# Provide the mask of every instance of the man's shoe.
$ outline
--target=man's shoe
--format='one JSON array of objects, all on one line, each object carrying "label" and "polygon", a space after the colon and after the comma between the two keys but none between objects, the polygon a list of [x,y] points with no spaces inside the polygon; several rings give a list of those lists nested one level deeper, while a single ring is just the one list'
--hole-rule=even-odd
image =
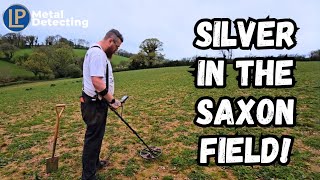
[{"label": "man's shoe", "polygon": [[106,167],[111,163],[107,160],[100,160],[98,165],[97,166],[98,171],[99,170],[104,168],[105,167]]}]

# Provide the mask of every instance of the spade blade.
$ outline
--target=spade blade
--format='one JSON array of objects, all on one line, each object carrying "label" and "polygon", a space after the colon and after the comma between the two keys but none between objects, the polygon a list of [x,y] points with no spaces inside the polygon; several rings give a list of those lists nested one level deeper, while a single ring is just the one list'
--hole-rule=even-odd
[{"label": "spade blade", "polygon": [[56,171],[58,168],[58,163],[59,157],[53,157],[51,158],[47,158],[46,161],[46,172],[49,173]]}]

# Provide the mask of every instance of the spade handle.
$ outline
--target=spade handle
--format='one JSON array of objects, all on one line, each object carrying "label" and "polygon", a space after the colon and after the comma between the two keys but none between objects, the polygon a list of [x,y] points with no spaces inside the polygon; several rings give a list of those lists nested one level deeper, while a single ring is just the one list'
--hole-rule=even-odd
[{"label": "spade handle", "polygon": [[[53,147],[52,158],[54,157],[56,146],[58,134],[59,126],[59,122],[63,112],[65,108],[65,104],[57,104],[55,109],[56,111],[57,118],[56,121],[55,129],[54,140]],[[58,108],[62,108],[59,113]]]}]

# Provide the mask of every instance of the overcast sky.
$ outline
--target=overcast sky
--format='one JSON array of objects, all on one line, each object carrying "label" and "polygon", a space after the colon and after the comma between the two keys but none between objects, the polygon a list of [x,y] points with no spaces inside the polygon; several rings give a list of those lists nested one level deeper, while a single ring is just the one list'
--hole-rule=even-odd
[{"label": "overcast sky", "polygon": [[[179,59],[196,55],[203,55],[216,56],[219,54],[217,50],[198,50],[193,47],[192,43],[195,37],[193,30],[195,24],[199,19],[206,18],[229,18],[232,20],[251,17],[255,19],[264,18],[268,16],[272,18],[292,18],[300,29],[297,33],[297,46],[289,51],[283,50],[250,50],[252,51],[237,50],[234,52],[237,57],[252,55],[262,56],[266,55],[291,54],[301,54],[308,55],[311,50],[320,49],[320,23],[319,19],[320,15],[319,11],[320,3],[316,0],[305,1],[293,0],[282,1],[278,0],[270,0],[266,1],[250,0],[235,1],[195,0],[92,0],[88,1],[72,0],[43,0],[39,1],[33,0],[23,0],[17,1],[7,0],[1,2],[0,11],[3,13],[11,4],[22,4],[30,11],[64,11],[64,19],[71,18],[83,20],[88,20],[89,24],[88,28],[74,27],[42,27],[29,25],[25,30],[20,32],[25,35],[35,35],[39,36],[39,40],[43,42],[46,36],[58,34],[69,39],[80,38],[85,39],[92,43],[100,40],[109,29],[114,28],[118,29],[124,36],[124,42],[121,48],[133,53],[137,53],[141,42],[147,38],[157,38],[164,43],[163,52],[166,58],[173,59]],[[1,24],[0,34],[3,35],[10,32],[4,25],[2,20]]]}]

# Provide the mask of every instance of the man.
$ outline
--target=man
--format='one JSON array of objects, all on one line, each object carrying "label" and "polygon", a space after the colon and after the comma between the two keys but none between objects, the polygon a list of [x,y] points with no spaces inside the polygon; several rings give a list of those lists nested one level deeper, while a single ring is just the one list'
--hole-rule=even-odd
[{"label": "man", "polygon": [[83,168],[82,173],[82,179],[96,179],[96,170],[103,167],[109,162],[99,160],[102,141],[105,131],[107,112],[108,107],[107,103],[111,104],[111,108],[116,109],[121,106],[121,102],[114,98],[114,83],[111,63],[110,63],[112,56],[117,50],[123,41],[123,37],[118,30],[113,29],[108,31],[103,39],[89,48],[85,56],[83,67],[83,90],[81,98],[81,109],[82,117],[86,125],[86,130],[84,142],[82,161]]}]

